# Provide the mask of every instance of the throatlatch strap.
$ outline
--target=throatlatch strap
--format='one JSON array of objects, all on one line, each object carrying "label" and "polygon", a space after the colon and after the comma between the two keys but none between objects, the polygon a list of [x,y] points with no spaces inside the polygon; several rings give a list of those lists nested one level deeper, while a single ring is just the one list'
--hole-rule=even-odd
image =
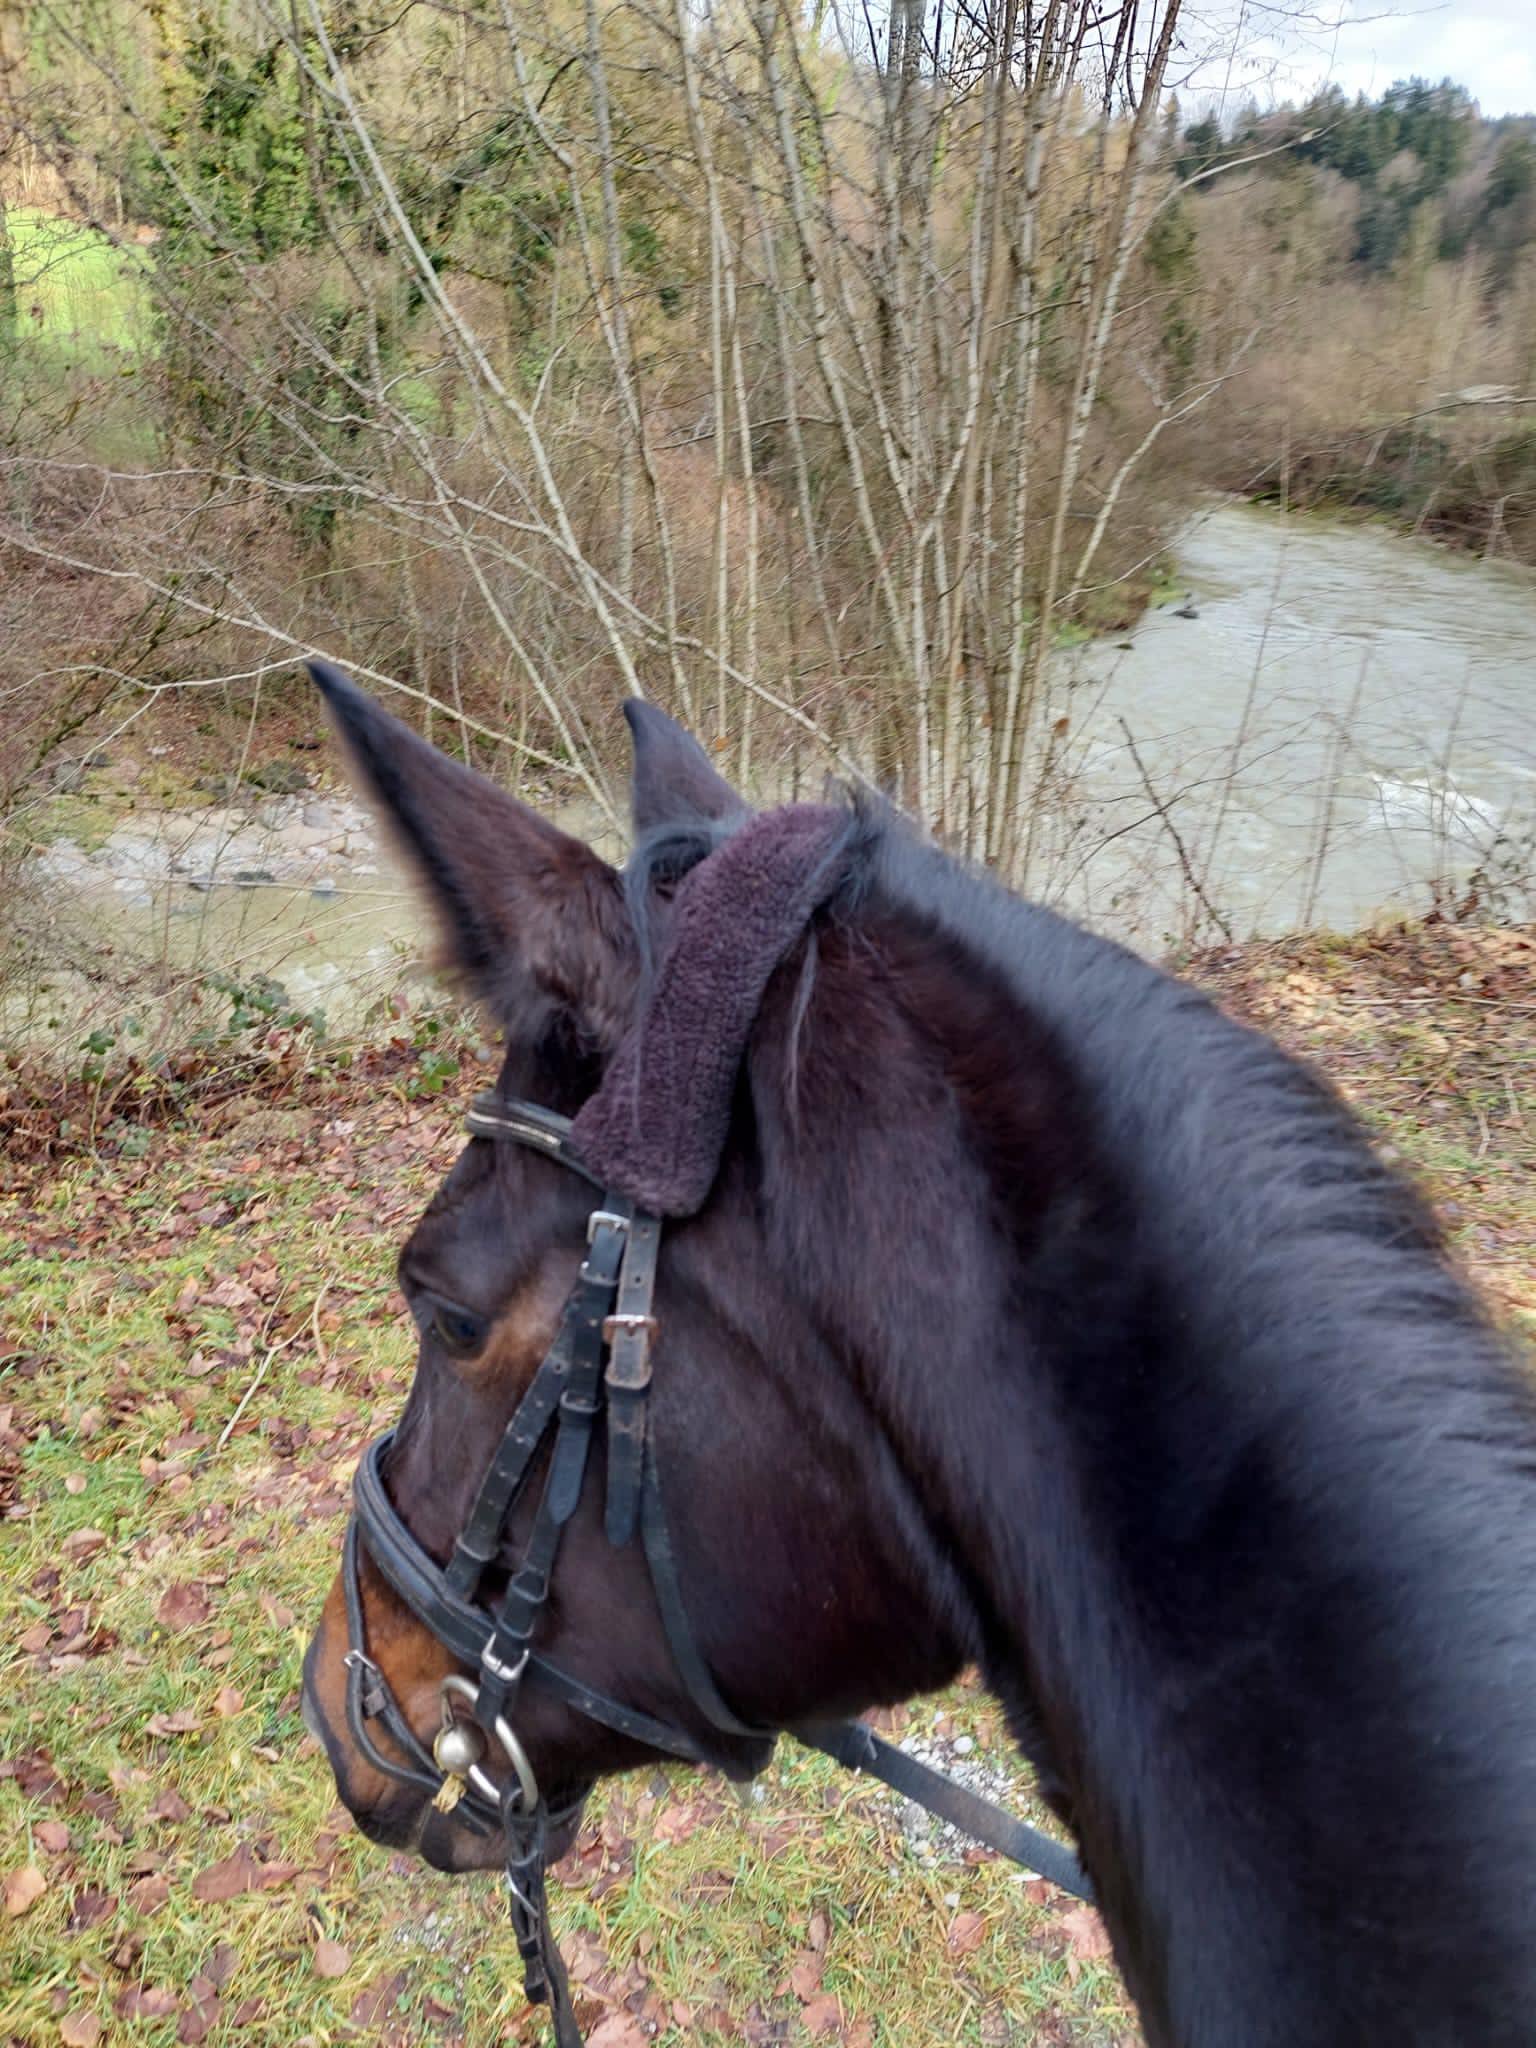
[{"label": "throatlatch strap", "polygon": [[667,1640],[688,1694],[706,1718],[724,1733],[773,1742],[778,1731],[754,1726],[739,1719],[724,1702],[694,1637],[682,1594],[653,1451],[644,1468],[641,1519],[642,1539]]}]

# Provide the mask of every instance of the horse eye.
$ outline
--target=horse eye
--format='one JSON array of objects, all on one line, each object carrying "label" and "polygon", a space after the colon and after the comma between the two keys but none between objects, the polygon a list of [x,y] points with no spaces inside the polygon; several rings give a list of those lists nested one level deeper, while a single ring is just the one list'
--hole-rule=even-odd
[{"label": "horse eye", "polygon": [[471,1356],[483,1348],[488,1328],[486,1319],[466,1310],[445,1305],[437,1307],[432,1320],[432,1332],[450,1354],[461,1357]]}]

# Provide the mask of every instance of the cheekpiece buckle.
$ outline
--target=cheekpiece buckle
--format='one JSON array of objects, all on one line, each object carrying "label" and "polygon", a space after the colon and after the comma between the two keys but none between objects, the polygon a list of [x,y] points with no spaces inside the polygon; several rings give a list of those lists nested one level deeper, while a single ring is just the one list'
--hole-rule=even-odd
[{"label": "cheekpiece buckle", "polygon": [[655,1341],[659,1328],[658,1319],[648,1314],[629,1312],[616,1312],[603,1319],[602,1334],[605,1342],[611,1345],[620,1337],[640,1337],[648,1344]]},{"label": "cheekpiece buckle", "polygon": [[593,1210],[588,1216],[586,1237],[589,1246],[595,1241],[598,1231],[605,1227],[613,1229],[623,1234],[628,1232],[630,1225],[630,1218],[618,1213],[599,1208]]},{"label": "cheekpiece buckle", "polygon": [[490,1677],[507,1687],[512,1687],[519,1683],[529,1662],[530,1650],[524,1648],[513,1665],[508,1665],[495,1656],[487,1643],[481,1654],[481,1665]]}]

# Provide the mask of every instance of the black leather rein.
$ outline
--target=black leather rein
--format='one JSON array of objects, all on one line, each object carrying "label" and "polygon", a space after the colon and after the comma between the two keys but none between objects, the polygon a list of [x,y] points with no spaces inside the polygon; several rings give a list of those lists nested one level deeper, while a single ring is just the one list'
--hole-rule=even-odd
[{"label": "black leather rein", "polygon": [[[714,1761],[694,1737],[574,1679],[533,1647],[562,1535],[581,1499],[596,1418],[605,1416],[607,1477],[604,1530],[614,1548],[640,1540],[673,1659],[693,1704],[713,1729],[772,1745],[780,1731],[743,1723],[722,1699],[693,1636],[682,1594],[647,1423],[656,1323],[651,1313],[662,1224],[619,1197],[606,1192],[588,1218],[588,1247],[548,1350],[505,1430],[447,1564],[441,1567],[416,1541],[392,1503],[382,1474],[391,1438],[374,1441],[360,1460],[342,1561],[348,1629],[346,1709],[351,1736],[374,1769],[423,1791],[477,1834],[504,1832],[511,1915],[530,2000],[550,2004],[558,2048],[582,2048],[565,1971],[550,1929],[543,1870],[549,1833],[581,1803],[550,1809],[515,1730],[514,1713],[520,1689],[530,1676],[575,1711],[651,1749],[692,1762]],[[1075,1857],[1065,1847],[886,1743],[860,1722],[807,1724],[789,1732],[850,1768],[873,1774],[958,1829],[1081,1898],[1092,1894]],[[451,1675],[441,1686],[441,1725],[430,1749],[413,1731],[382,1671],[368,1655],[359,1572],[362,1549],[396,1595],[473,1677]],[[465,1119],[472,1136],[527,1145],[592,1180],[570,1145],[569,1120],[532,1104],[483,1094]],[[509,1514],[545,1441],[552,1442],[542,1492],[525,1545],[495,1606],[477,1600],[483,1576],[502,1553]],[[483,1767],[493,1748],[512,1769],[505,1788]],[[381,1751],[372,1724],[380,1725],[399,1757]]]}]

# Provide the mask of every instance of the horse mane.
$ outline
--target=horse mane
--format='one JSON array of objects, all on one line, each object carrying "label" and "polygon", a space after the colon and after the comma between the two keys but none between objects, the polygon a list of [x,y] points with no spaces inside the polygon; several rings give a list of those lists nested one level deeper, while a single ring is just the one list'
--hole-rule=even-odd
[{"label": "horse mane", "polygon": [[[1487,1482],[1486,1450],[1501,1447],[1521,1480],[1536,1477],[1536,1406],[1504,1343],[1447,1253],[1440,1228],[1421,1195],[1374,1152],[1358,1119],[1328,1083],[1261,1033],[1224,1014],[1209,997],[1114,943],[1017,897],[896,826],[874,841],[871,885],[986,961],[1035,1020],[1048,1029],[1094,1099],[1100,1137],[1131,1184],[1138,1254],[1179,1275],[1191,1298],[1189,1333],[1216,1366],[1283,1413],[1303,1386],[1354,1387],[1384,1401],[1383,1433],[1422,1448],[1421,1395],[1462,1395],[1474,1409],[1440,1415],[1436,1435],[1446,1443],[1475,1442],[1479,1482]],[[1535,1503],[1520,1503],[1525,1543],[1536,1549]],[[1286,1368],[1282,1385],[1255,1369],[1259,1361]]]}]

